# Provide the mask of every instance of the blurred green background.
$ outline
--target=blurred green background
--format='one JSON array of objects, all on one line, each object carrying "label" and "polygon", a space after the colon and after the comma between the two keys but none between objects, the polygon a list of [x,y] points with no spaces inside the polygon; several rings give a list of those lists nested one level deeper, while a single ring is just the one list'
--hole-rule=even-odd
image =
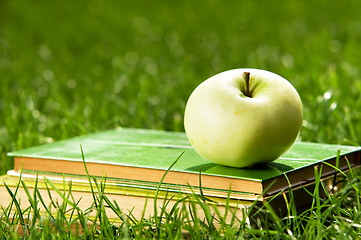
[{"label": "blurred green background", "polygon": [[361,141],[360,132],[361,83],[360,78],[361,50],[361,1],[250,1],[189,1],[102,1],[98,0],[60,1],[50,1],[0,0],[0,133],[1,173],[12,167],[12,161],[5,156],[8,151],[59,140],[73,136],[120,126],[142,128],[183,131],[183,112],[188,96],[199,83],[218,72],[241,67],[261,68],[277,73],[290,81],[299,92],[304,104],[304,125],[299,139],[306,141],[359,145]]}]

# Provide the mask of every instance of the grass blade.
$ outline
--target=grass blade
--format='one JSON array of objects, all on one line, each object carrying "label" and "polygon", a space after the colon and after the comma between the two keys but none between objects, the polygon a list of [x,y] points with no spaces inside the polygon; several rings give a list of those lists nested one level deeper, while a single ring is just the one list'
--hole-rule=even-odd
[{"label": "grass blade", "polygon": [[157,202],[160,188],[162,183],[163,183],[164,179],[165,178],[167,174],[171,169],[178,161],[182,156],[184,154],[184,150],[176,159],[166,171],[163,175],[157,187],[154,199],[154,213],[155,221],[157,226],[160,226],[161,220],[162,219],[158,219],[157,206],[158,206]]}]

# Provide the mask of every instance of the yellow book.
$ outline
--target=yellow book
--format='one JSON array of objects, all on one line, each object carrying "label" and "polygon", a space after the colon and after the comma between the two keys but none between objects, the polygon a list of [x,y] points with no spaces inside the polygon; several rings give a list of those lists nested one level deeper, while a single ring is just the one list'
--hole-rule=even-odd
[{"label": "yellow book", "polygon": [[[41,212],[49,212],[53,214],[57,211],[56,206],[66,202],[68,212],[80,210],[84,212],[89,212],[91,217],[95,217],[96,213],[96,209],[95,202],[99,202],[103,194],[107,200],[103,199],[104,209],[109,219],[118,220],[127,215],[138,219],[151,217],[162,209],[169,213],[173,207],[183,208],[184,206],[189,211],[189,205],[194,205],[198,216],[202,219],[204,215],[202,208],[198,206],[199,203],[192,193],[192,189],[184,190],[173,188],[168,189],[151,186],[132,185],[117,181],[108,181],[104,179],[92,179],[90,184],[88,179],[84,177],[62,176],[49,174],[45,176],[39,176],[35,174],[24,174],[20,177],[18,172],[13,171],[9,171],[8,174],[0,177],[0,205],[5,208],[10,204],[13,199],[11,195],[15,195],[15,199],[19,202],[20,207],[23,211],[31,206],[28,193],[33,200],[35,191],[38,202],[38,206]],[[227,215],[226,220],[230,221],[233,216],[242,217],[242,211],[245,211],[252,201],[212,196],[208,196],[203,198],[206,202],[215,219],[219,218],[218,214],[223,217]],[[109,202],[115,206],[119,206],[122,214],[109,207]],[[215,213],[215,208],[220,212]],[[15,211],[15,204],[13,208]]]}]

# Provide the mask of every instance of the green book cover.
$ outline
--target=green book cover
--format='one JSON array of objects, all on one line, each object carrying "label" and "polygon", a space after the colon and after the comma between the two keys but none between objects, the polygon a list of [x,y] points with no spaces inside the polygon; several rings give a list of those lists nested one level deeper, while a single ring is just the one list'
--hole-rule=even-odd
[{"label": "green book cover", "polygon": [[[326,161],[336,165],[341,169],[346,167],[359,165],[360,157],[360,147],[302,142],[296,142],[290,150],[277,160],[268,164],[242,169],[223,166],[212,163],[204,159],[196,153],[189,143],[185,133],[140,129],[117,128],[119,129],[110,130],[77,137],[53,143],[33,147],[9,153],[15,160],[15,170],[19,170],[21,167],[25,170],[55,172],[74,174],[85,174],[78,171],[84,168],[82,160],[81,147],[90,173],[96,175],[155,182],[160,181],[166,170],[178,159],[176,163],[168,173],[164,181],[169,183],[180,184],[187,184],[198,186],[201,171],[201,185],[210,188],[249,192],[261,195],[268,187],[269,193],[289,186],[284,176],[288,176],[293,186],[312,181],[315,167]],[[324,175],[329,175],[335,170],[327,165],[322,165],[325,170]],[[341,155],[337,163],[336,157],[339,150]]]}]

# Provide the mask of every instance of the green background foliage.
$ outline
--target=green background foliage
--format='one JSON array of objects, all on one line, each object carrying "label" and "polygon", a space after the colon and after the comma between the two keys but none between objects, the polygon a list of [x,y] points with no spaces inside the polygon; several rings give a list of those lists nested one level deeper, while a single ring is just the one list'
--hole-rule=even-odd
[{"label": "green background foliage", "polygon": [[234,68],[247,67],[266,69],[283,76],[291,82],[299,92],[304,104],[304,125],[299,139],[309,141],[358,145],[361,141],[358,133],[360,129],[360,67],[361,18],[359,1],[237,1],[106,1],[93,0],[87,1],[9,1],[0,1],[0,146],[2,173],[11,167],[11,160],[5,156],[8,151],[45,143],[100,130],[113,128],[118,126],[183,131],[183,112],[188,96],[198,84],[214,74]]},{"label": "green background foliage", "polygon": [[[122,126],[128,127],[183,131],[183,113],[188,96],[198,84],[216,73],[234,68],[247,67],[266,69],[287,78],[299,92],[304,104],[304,121],[299,140],[306,141],[360,145],[361,95],[361,54],[359,50],[361,41],[361,2],[356,0],[336,1],[314,0],[267,1],[237,0],[223,1],[164,1],[156,0],[122,1],[80,0],[76,1],[16,0],[0,0],[0,174],[12,168],[12,159],[5,156],[7,152],[101,130]],[[95,223],[80,234],[84,237],[115,238],[131,237],[140,238],[222,238],[311,239],[335,238],[339,239],[360,238],[360,173],[352,172],[349,177],[344,177],[345,187],[337,193],[321,199],[318,188],[310,194],[313,198],[312,206],[303,212],[297,212],[291,196],[285,200],[288,205],[288,214],[280,219],[269,206],[265,206],[266,217],[255,219],[256,227],[249,224],[250,218],[245,218],[238,226],[224,225],[219,229],[195,217],[187,220],[183,217],[192,212],[192,207],[175,208],[174,212],[167,215],[160,208],[158,214],[168,217],[136,220],[125,220],[118,226],[111,224],[103,213],[103,223]],[[18,223],[29,232],[28,238],[71,238],[70,227],[63,212],[59,211],[52,223],[38,214],[36,198],[34,194],[34,207],[15,216],[14,222],[8,218],[10,213],[2,207],[0,230],[1,235],[14,239],[18,238]],[[34,221],[31,226],[20,221],[27,216],[33,216]],[[199,200],[208,219],[212,218],[207,205]],[[78,222],[84,222],[84,212],[76,215]],[[99,214],[104,210],[104,204],[97,204]],[[316,185],[324,187],[317,177]],[[60,203],[60,209],[67,204]]]}]

